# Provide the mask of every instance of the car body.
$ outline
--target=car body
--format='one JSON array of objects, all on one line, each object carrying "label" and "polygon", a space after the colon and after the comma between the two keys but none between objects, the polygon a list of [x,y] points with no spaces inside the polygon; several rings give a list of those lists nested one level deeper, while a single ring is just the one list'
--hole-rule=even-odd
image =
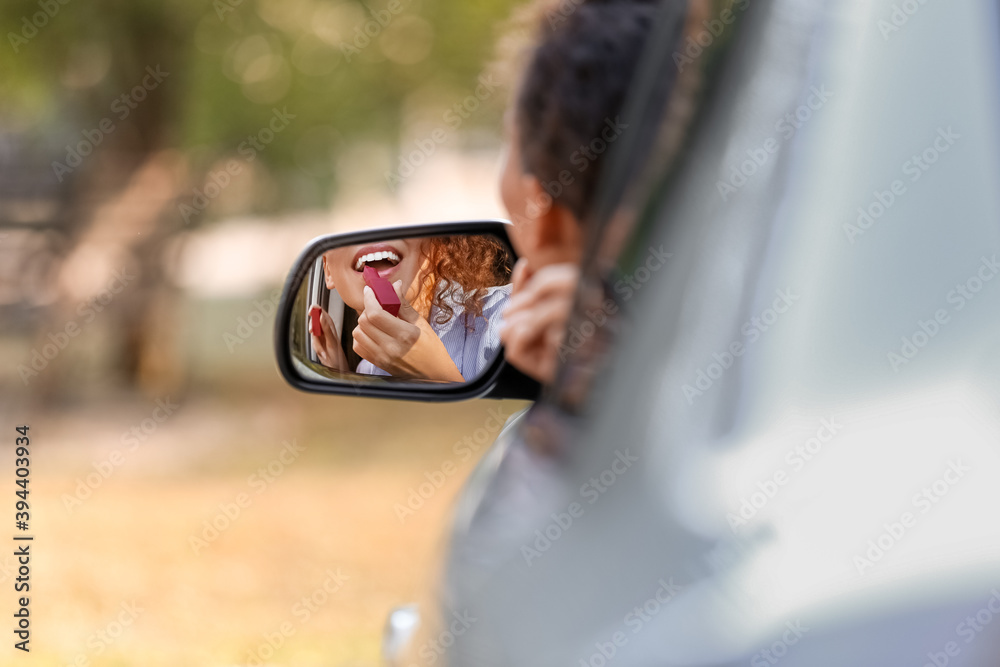
[{"label": "car body", "polygon": [[[993,282],[1000,243],[1000,22],[996,3],[765,0],[731,5],[732,34],[715,35],[716,14],[677,30],[677,17],[666,16],[636,82],[628,119],[635,126],[632,144],[619,146],[603,186],[603,214],[591,242],[559,378],[478,469],[459,505],[446,570],[441,631],[415,649],[424,661],[433,662],[444,644],[449,665],[937,665],[995,665],[1000,657],[1000,423],[1000,281]],[[675,80],[667,105],[652,104],[658,78]],[[701,82],[685,82],[686,55],[703,64]]]}]

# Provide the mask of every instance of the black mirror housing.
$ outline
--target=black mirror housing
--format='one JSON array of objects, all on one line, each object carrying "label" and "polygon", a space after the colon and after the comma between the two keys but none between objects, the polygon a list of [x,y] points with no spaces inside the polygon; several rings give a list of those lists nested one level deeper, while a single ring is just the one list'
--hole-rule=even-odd
[{"label": "black mirror housing", "polygon": [[509,236],[510,223],[502,220],[484,220],[420,224],[320,236],[309,243],[296,260],[285,282],[276,315],[274,341],[277,364],[282,377],[291,385],[300,390],[315,393],[436,402],[454,401],[478,398],[536,400],[541,392],[541,385],[505,362],[502,346],[499,354],[485,370],[469,381],[448,383],[336,381],[332,382],[300,372],[301,363],[293,359],[293,323],[297,294],[319,259],[326,252],[338,247],[378,243],[393,240],[440,236],[488,235],[501,242],[509,251],[512,257],[516,258]]}]

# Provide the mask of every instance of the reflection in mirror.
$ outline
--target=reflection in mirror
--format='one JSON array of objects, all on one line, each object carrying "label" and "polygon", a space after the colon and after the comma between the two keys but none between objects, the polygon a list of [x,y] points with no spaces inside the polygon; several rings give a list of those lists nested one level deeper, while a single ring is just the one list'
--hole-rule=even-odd
[{"label": "reflection in mirror", "polygon": [[291,320],[292,357],[298,371],[305,379],[357,383],[371,383],[392,381],[458,383],[472,381],[489,369],[500,353],[499,327],[511,290],[512,253],[504,242],[489,234],[407,238],[331,248],[317,257],[298,292]]}]

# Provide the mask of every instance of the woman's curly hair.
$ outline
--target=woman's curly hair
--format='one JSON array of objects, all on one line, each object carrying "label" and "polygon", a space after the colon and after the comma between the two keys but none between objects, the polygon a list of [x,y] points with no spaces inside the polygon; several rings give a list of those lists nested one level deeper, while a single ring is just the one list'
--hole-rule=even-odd
[{"label": "woman's curly hair", "polygon": [[[622,113],[627,92],[662,2],[658,0],[552,0],[538,4],[537,11],[545,8],[545,21],[536,20],[537,42],[530,50],[515,98],[515,117],[523,170],[537,178],[543,185],[555,183],[560,190],[547,193],[582,222],[590,212],[611,141],[604,133],[613,123],[618,135],[627,124],[617,128],[618,114]],[[570,174],[569,184],[565,183],[563,174]]]},{"label": "woman's curly hair", "polygon": [[507,247],[496,237],[479,235],[456,235],[429,239],[425,251],[429,264],[428,271],[423,275],[421,290],[433,290],[430,304],[438,310],[434,320],[439,325],[447,323],[456,314],[453,304],[458,303],[463,307],[464,326],[472,331],[475,318],[483,315],[483,303],[487,288],[509,283],[511,275],[513,258]]}]

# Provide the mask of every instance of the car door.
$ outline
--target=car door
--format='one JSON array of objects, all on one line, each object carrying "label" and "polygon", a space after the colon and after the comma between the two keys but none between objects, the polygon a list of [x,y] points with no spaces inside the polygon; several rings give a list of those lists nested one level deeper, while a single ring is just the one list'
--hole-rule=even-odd
[{"label": "car door", "polygon": [[[630,104],[636,134],[604,185],[605,215],[594,232],[558,381],[523,422],[484,491],[467,500],[452,539],[444,601],[445,618],[466,619],[460,631],[440,636],[452,665],[920,665],[991,665],[1000,650],[1000,525],[994,516],[998,501],[1000,281],[995,281],[1000,243],[999,20],[995,3],[761,1],[723,5],[652,48]],[[666,105],[654,104],[657,76],[676,79]]]}]

